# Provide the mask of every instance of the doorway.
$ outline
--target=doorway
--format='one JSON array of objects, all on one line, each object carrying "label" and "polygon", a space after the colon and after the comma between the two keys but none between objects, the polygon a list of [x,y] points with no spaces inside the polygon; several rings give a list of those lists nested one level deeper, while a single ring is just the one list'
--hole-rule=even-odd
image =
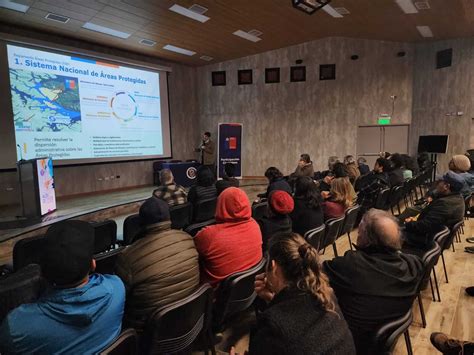
[{"label": "doorway", "polygon": [[388,152],[393,153],[408,154],[409,134],[409,125],[396,125],[392,126],[362,126],[358,127],[357,146],[357,157],[364,157],[371,169],[374,165],[376,160],[379,156],[380,152]]}]

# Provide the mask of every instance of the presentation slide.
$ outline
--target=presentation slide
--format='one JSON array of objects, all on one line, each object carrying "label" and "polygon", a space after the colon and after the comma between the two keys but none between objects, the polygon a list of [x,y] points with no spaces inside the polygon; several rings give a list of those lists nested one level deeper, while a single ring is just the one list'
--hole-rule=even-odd
[{"label": "presentation slide", "polygon": [[164,154],[163,130],[160,97],[160,73],[149,70],[140,69],[79,57],[22,47],[8,44],[7,49],[10,83],[17,152],[17,158],[29,159],[47,156],[55,160],[86,159],[124,157],[157,156]]}]

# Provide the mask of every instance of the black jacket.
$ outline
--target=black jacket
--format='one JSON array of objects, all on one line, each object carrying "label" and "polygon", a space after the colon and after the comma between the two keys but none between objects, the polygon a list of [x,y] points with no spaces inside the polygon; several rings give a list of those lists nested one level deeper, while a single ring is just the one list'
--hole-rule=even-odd
[{"label": "black jacket", "polygon": [[359,354],[368,354],[372,338],[376,330],[385,323],[405,315],[411,307],[417,292],[418,284],[421,279],[423,266],[421,260],[415,256],[401,253],[391,249],[380,247],[370,247],[363,249],[359,249],[355,251],[347,251],[344,256],[335,258],[324,262],[323,266],[338,300],[341,309],[348,323],[353,335],[355,344]]},{"label": "black jacket", "polygon": [[314,296],[296,289],[286,288],[276,295],[266,310],[257,316],[257,326],[250,334],[249,355],[273,354],[284,355],[324,354],[329,355],[337,355],[341,354],[348,355],[355,354],[354,344],[346,322],[338,313],[325,311]]},{"label": "black jacket", "polygon": [[403,185],[404,181],[403,173],[402,169],[398,168],[393,170],[388,173],[389,181],[391,187]]},{"label": "black jacket", "polygon": [[286,180],[282,177],[278,178],[273,181],[268,185],[266,193],[258,195],[261,197],[268,198],[269,195],[272,191],[279,190],[285,191],[291,195],[292,194],[292,190],[290,186]]},{"label": "black jacket", "polygon": [[292,222],[289,216],[286,215],[280,216],[264,217],[258,221],[262,235],[262,239],[263,243],[262,246],[265,252],[268,242],[272,236],[278,233],[288,232],[292,232]]},{"label": "black jacket", "polygon": [[306,200],[295,197],[294,200],[294,210],[290,215],[292,222],[292,226],[293,232],[300,234],[302,237],[308,231],[322,225],[324,222],[324,217],[323,212],[321,206],[311,208],[313,207],[308,206],[308,202]]},{"label": "black jacket", "polygon": [[239,180],[235,178],[231,177],[232,178],[226,177],[225,176],[222,180],[218,180],[215,185],[216,186],[217,194],[218,195],[227,188],[230,187],[239,187],[240,185]]},{"label": "black jacket", "polygon": [[451,194],[437,197],[422,210],[416,221],[410,222],[405,224],[405,228],[407,233],[407,238],[409,243],[423,248],[429,245],[432,240],[432,237],[444,227],[442,226],[447,226],[450,228],[455,224],[463,220],[465,209],[465,203],[462,197],[459,193],[453,193]]}]

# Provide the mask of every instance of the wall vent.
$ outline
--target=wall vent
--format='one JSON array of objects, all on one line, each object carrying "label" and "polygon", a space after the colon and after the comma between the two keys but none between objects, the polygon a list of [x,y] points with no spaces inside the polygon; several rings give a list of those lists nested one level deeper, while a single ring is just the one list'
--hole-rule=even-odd
[{"label": "wall vent", "polygon": [[69,17],[64,16],[51,13],[48,13],[45,17],[46,19],[54,21],[63,23],[67,23],[70,19]]}]

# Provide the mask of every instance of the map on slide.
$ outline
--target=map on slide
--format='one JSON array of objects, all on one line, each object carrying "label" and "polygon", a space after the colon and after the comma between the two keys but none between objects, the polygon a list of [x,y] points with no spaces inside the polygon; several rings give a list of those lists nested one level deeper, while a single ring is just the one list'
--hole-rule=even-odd
[{"label": "map on slide", "polygon": [[52,74],[33,72],[28,70],[16,69],[10,69],[10,80],[13,108],[15,129],[17,131],[56,132],[81,132],[82,128],[81,119],[79,90],[77,78],[63,76]]}]

